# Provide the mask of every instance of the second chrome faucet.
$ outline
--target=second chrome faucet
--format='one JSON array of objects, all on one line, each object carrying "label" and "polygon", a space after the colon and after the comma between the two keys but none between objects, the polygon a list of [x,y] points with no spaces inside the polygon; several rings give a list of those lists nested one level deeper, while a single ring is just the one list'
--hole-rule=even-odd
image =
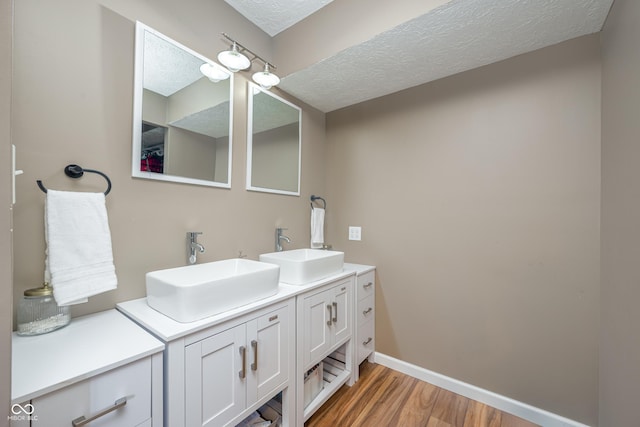
[{"label": "second chrome faucet", "polygon": [[282,234],[285,229],[286,231],[286,228],[276,228],[275,237],[275,251],[278,252],[283,251],[283,249],[281,241],[283,240],[287,242],[287,243],[291,243],[291,242],[290,238]]},{"label": "second chrome faucet", "polygon": [[196,251],[203,253],[206,251],[203,245],[197,242],[197,236],[204,233],[200,232],[186,232],[187,240],[188,260],[189,264],[195,264],[197,260]]}]

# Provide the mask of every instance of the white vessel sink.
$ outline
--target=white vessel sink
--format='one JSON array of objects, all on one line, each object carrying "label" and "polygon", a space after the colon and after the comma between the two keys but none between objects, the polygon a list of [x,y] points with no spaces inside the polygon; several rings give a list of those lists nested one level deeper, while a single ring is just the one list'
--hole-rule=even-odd
[{"label": "white vessel sink", "polygon": [[179,322],[193,322],[273,295],[278,292],[279,266],[245,259],[230,259],[221,261],[155,271],[146,274],[147,303],[150,307]]},{"label": "white vessel sink", "polygon": [[284,283],[296,285],[304,285],[333,275],[342,272],[344,263],[344,252],[312,249],[297,249],[286,251],[269,253],[260,255],[259,260],[263,262],[275,264],[280,267],[280,281]]}]

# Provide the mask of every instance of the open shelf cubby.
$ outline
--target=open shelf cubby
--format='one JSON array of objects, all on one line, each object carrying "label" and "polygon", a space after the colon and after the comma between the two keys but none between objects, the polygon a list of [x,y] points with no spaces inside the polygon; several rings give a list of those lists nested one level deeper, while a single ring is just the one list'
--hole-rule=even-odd
[{"label": "open shelf cubby", "polygon": [[347,383],[351,376],[351,372],[346,363],[345,347],[346,343],[322,360],[321,366],[323,367],[322,377],[323,385],[322,389],[310,402],[304,409],[304,421],[306,422],[316,410],[320,408],[340,387]]}]

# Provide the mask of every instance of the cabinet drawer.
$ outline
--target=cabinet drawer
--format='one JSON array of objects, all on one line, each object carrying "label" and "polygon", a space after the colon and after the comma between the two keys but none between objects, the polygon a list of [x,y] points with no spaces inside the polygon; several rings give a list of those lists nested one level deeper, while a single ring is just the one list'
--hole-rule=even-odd
[{"label": "cabinet drawer", "polygon": [[361,275],[357,277],[357,285],[356,287],[357,299],[360,300],[374,294],[375,290],[375,271],[371,271]]},{"label": "cabinet drawer", "polygon": [[375,317],[375,311],[374,296],[372,295],[364,299],[358,301],[357,308],[357,324],[360,325],[365,322],[370,320],[373,321]]},{"label": "cabinet drawer", "polygon": [[375,332],[374,323],[372,319],[359,326],[358,329],[356,345],[357,353],[357,363],[359,364],[370,354],[374,351],[375,347]]},{"label": "cabinet drawer", "polygon": [[116,427],[137,426],[151,418],[151,358],[146,358],[121,367],[32,400],[34,408],[34,413],[38,418],[38,423],[50,427],[68,427],[72,425],[72,421],[82,416],[89,418],[95,414],[115,406],[116,401],[125,397],[126,404],[90,422],[87,426],[96,427]]}]

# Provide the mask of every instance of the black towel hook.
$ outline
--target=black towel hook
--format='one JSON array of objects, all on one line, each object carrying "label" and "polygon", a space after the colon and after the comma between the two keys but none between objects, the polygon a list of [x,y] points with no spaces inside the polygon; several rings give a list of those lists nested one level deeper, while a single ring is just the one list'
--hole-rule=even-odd
[{"label": "black towel hook", "polygon": [[[90,169],[83,169],[80,165],[70,164],[65,167],[64,172],[68,177],[76,179],[82,177],[85,172],[91,173],[95,173],[101,175],[107,182],[107,188],[103,195],[108,195],[111,189],[111,182],[108,176],[102,172],[96,170]],[[43,185],[41,180],[36,180],[37,184],[40,189],[45,193],[47,193],[47,189]]]},{"label": "black towel hook", "polygon": [[313,195],[312,194],[310,198],[311,202],[311,207],[313,210],[313,202],[317,200],[321,200],[323,203],[323,208],[326,209],[326,202],[324,198],[317,196]]}]

